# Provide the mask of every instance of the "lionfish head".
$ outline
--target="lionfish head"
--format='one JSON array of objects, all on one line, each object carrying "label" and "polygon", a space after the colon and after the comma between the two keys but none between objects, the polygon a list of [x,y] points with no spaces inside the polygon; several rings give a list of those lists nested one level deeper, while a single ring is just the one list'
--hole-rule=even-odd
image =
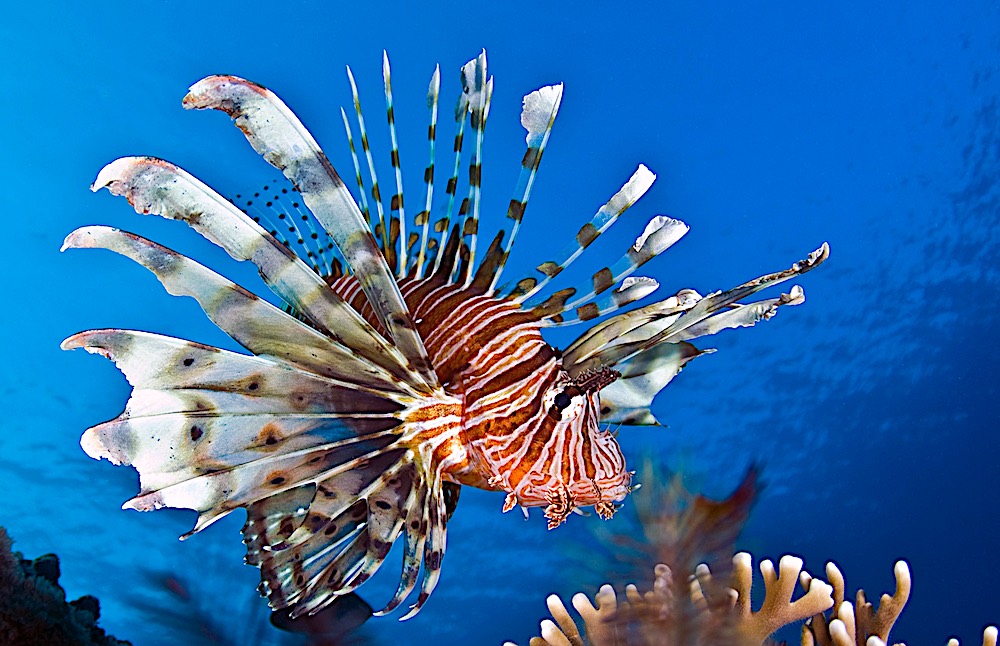
[{"label": "lionfish head", "polygon": [[625,469],[625,459],[615,436],[607,425],[601,426],[601,390],[621,377],[618,371],[604,367],[585,371],[574,378],[563,368],[556,369],[540,393],[546,416],[542,423],[551,427],[547,449],[552,452],[552,459],[535,461],[536,471],[527,473],[522,480],[526,484],[517,495],[522,505],[545,505],[545,515],[551,528],[561,524],[572,511],[579,507],[593,506],[601,518],[610,518],[616,510],[615,503],[623,500],[630,490],[631,473]]}]

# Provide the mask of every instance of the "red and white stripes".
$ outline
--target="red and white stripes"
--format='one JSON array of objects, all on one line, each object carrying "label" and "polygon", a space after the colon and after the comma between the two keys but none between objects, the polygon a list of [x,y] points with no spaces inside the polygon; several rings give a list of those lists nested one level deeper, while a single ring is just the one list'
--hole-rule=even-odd
[{"label": "red and white stripes", "polygon": [[[461,430],[456,444],[443,438],[421,437],[435,445],[435,460],[445,479],[459,483],[508,492],[508,506],[545,506],[552,527],[558,525],[577,506],[595,505],[604,517],[614,512],[613,503],[627,495],[630,480],[620,448],[611,433],[599,430],[600,402],[598,392],[581,392],[563,367],[558,353],[541,338],[539,319],[510,301],[483,295],[481,291],[433,278],[401,281],[399,286],[445,392],[462,402]],[[356,280],[347,275],[332,282],[332,288],[374,325],[378,322]]]}]

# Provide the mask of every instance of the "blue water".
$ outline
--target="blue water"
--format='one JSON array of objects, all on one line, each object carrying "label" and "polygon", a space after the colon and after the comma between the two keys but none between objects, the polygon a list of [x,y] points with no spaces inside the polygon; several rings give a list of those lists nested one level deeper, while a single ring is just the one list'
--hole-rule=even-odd
[{"label": "blue water", "polygon": [[[5,337],[4,414],[0,420],[0,520],[26,555],[57,552],[69,597],[95,593],[103,603],[102,627],[137,644],[171,643],[168,634],[130,604],[147,568],[167,569],[198,580],[205,606],[236,632],[247,628],[257,573],[242,561],[237,514],[184,544],[175,539],[194,522],[190,511],[139,514],[118,509],[137,489],[134,472],[91,460],[77,446],[83,428],[119,414],[130,388],[109,362],[57,349],[64,336],[93,326],[146,329],[232,348],[189,299],[169,298],[146,271],[111,253],[58,250],[64,235],[79,225],[101,223],[133,230],[191,255],[254,288],[255,276],[180,224],[138,216],[120,199],[86,190],[99,168],[121,155],[151,154],[176,162],[227,194],[257,187],[275,175],[223,115],[182,111],[179,101],[191,83],[211,73],[234,73],[270,86],[296,111],[346,175],[351,173],[338,109],[351,101],[343,65],[352,65],[368,109],[372,143],[389,178],[380,93],[381,49],[389,50],[407,191],[422,195],[427,82],[436,62],[442,64],[442,148],[450,148],[449,115],[461,65],[485,47],[496,82],[484,160],[484,232],[498,226],[517,175],[524,140],[518,117],[522,95],[546,83],[566,82],[566,94],[509,270],[513,278],[566,239],[644,162],[660,177],[651,191],[579,265],[580,276],[617,256],[655,212],[681,218],[693,227],[684,241],[645,268],[670,293],[684,286],[710,292],[789,265],[826,240],[833,249],[828,264],[801,279],[808,300],[764,325],[711,339],[719,353],[696,360],[658,399],[653,411],[669,428],[620,431],[628,456],[651,448],[709,494],[726,494],[751,461],[761,461],[768,484],[739,546],[762,558],[798,553],[815,573],[831,558],[870,598],[891,589],[894,560],[908,558],[913,570],[914,594],[892,637],[913,644],[943,644],[951,634],[978,645],[983,625],[1000,620],[997,486],[1000,265],[1000,4],[986,0],[957,3],[770,3],[766,6],[580,3],[554,6],[442,3],[421,10],[314,2],[270,3],[8,3],[1,22],[5,184],[0,202],[7,224],[2,244],[9,296],[0,324]],[[545,614],[544,595],[578,590],[563,544],[598,520],[577,518],[549,533],[540,518],[500,513],[503,495],[466,490],[452,522],[442,584],[414,621],[372,620],[366,630],[383,643],[526,643]],[[377,606],[391,584],[374,581],[361,592]],[[558,346],[576,335],[573,330],[549,339]]]}]

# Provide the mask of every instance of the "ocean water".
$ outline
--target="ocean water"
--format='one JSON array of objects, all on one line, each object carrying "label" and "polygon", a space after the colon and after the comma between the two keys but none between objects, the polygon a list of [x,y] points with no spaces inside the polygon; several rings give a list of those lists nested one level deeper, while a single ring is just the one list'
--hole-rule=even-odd
[{"label": "ocean water", "polygon": [[[204,611],[244,644],[270,639],[255,632],[265,606],[254,601],[257,570],[241,565],[240,512],[181,544],[194,513],[174,510],[143,515],[118,509],[138,488],[134,471],[89,459],[77,444],[83,429],[120,413],[130,387],[109,362],[57,347],[71,333],[100,326],[143,329],[233,348],[189,299],[170,298],[144,269],[108,252],[58,250],[65,234],[82,224],[118,225],[180,250],[250,287],[260,287],[253,269],[233,262],[182,224],[136,215],[123,200],[87,190],[100,167],[121,155],[149,154],[175,161],[227,195],[257,188],[275,175],[223,115],[185,112],[179,104],[189,85],[210,73],[237,74],[271,87],[301,117],[346,177],[352,174],[338,108],[351,106],[344,64],[353,66],[385,184],[391,183],[381,93],[381,50],[390,53],[404,176],[412,212],[426,158],[426,85],[436,62],[442,68],[441,152],[450,148],[450,110],[459,89],[458,68],[485,47],[496,83],[485,143],[483,232],[501,224],[525,142],[518,118],[522,95],[543,85],[564,81],[566,92],[507,275],[526,273],[554,245],[561,246],[643,162],[659,176],[653,188],[576,267],[579,277],[615,258],[657,212],[682,219],[692,227],[686,239],[640,272],[658,279],[664,294],[689,286],[705,294],[787,266],[828,240],[831,260],[800,280],[808,301],[751,330],[731,331],[709,340],[720,352],[694,361],[657,400],[653,410],[668,428],[622,429],[619,436],[629,457],[651,451],[684,473],[690,485],[719,497],[731,491],[750,462],[760,462],[767,485],[738,546],[761,558],[798,553],[817,574],[829,559],[872,598],[893,588],[892,563],[905,557],[913,568],[914,592],[892,638],[913,644],[943,644],[953,634],[978,645],[983,625],[1000,620],[998,518],[1000,226],[1000,3],[989,1],[726,4],[678,3],[432,3],[425,5],[251,1],[239,4],[197,2],[7,3],[1,23],[4,140],[0,208],[8,221],[2,247],[9,296],[1,319],[7,361],[0,384],[6,409],[0,420],[0,521],[28,557],[56,551],[69,597],[95,593],[102,601],[102,627],[137,644],[182,643],[135,602],[148,592],[148,570],[170,571],[190,582]],[[546,594],[587,589],[575,576],[568,543],[586,541],[593,518],[578,518],[549,533],[540,515],[500,514],[503,495],[466,489],[449,528],[449,547],[439,588],[415,620],[373,619],[364,630],[377,643],[499,644],[506,638],[525,644],[544,616]],[[360,590],[374,606],[387,599],[398,562],[390,555],[387,575]],[[569,329],[549,339],[558,347],[579,333]]]}]

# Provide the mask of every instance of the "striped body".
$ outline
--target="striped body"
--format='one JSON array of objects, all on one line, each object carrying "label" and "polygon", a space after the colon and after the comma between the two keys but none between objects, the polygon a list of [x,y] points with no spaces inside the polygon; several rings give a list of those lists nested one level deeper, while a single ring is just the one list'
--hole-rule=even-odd
[{"label": "striped body", "polygon": [[[614,513],[613,504],[628,494],[630,477],[617,441],[608,431],[599,429],[600,397],[598,392],[577,395],[565,409],[559,411],[553,400],[573,381],[562,367],[558,352],[542,339],[540,319],[508,300],[484,295],[480,289],[451,284],[440,278],[400,280],[401,291],[445,391],[461,403],[461,423],[454,439],[440,443],[435,460],[449,465],[443,471],[448,481],[508,493],[505,511],[518,504],[524,507],[545,506],[551,527],[560,524],[574,507],[595,505],[604,517]],[[358,283],[351,275],[332,280],[331,287],[375,326],[375,316]]]}]

